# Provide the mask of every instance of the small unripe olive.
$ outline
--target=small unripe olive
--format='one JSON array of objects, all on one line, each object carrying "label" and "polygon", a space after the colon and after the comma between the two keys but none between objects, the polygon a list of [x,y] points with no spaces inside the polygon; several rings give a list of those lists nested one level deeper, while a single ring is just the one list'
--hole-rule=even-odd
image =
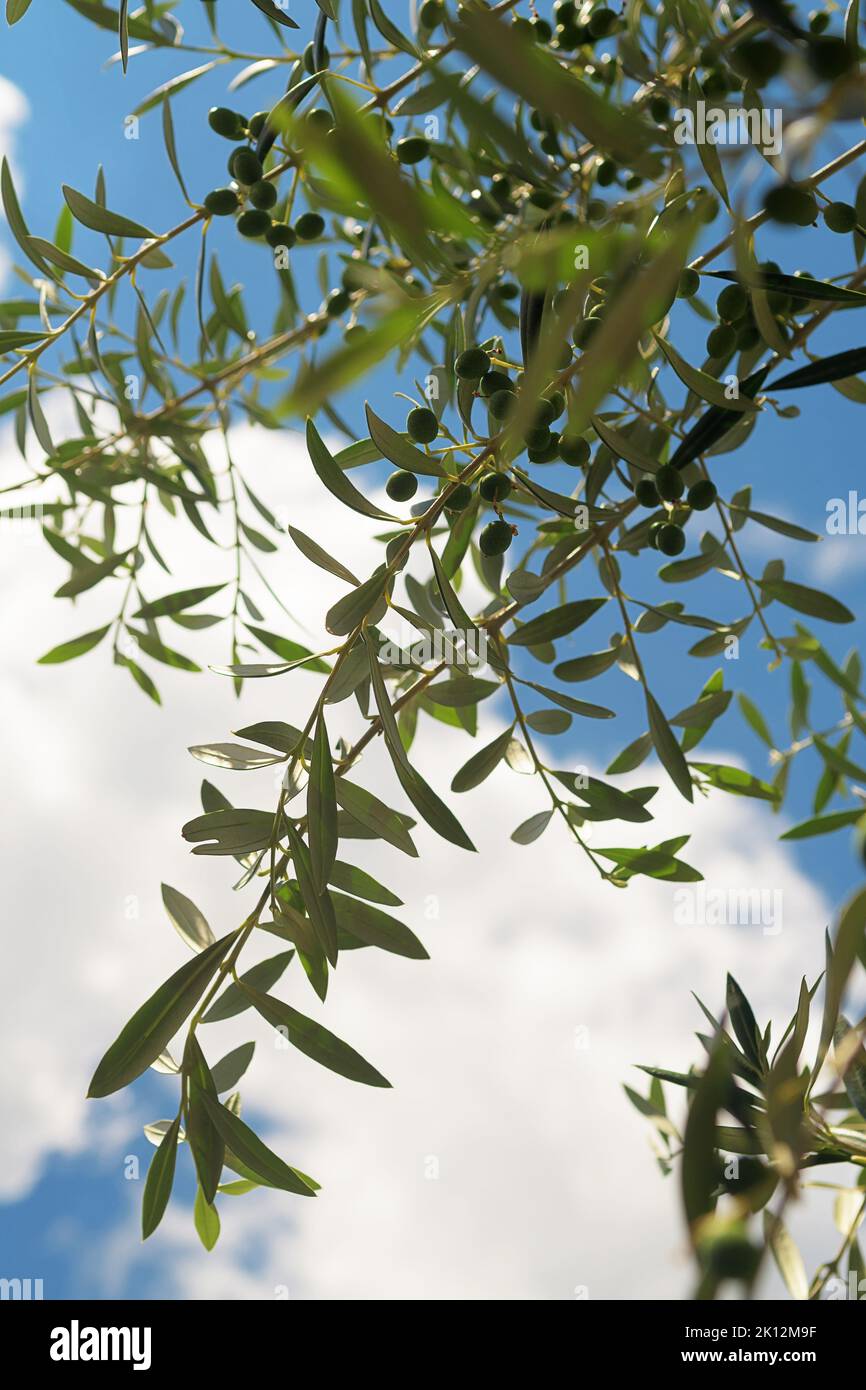
[{"label": "small unripe olive", "polygon": [[537,404],[534,415],[534,425],[539,428],[550,426],[556,417],[556,413],[552,402],[546,398],[542,398]]},{"label": "small unripe olive", "polygon": [[654,121],[658,124],[663,124],[669,118],[670,112],[670,104],[667,98],[663,96],[657,95],[652,97],[649,105],[650,113]]},{"label": "small unripe olive", "polygon": [[508,477],[500,473],[492,473],[482,479],[479,488],[479,494],[483,500],[492,503],[498,503],[504,500],[512,490],[512,484]]},{"label": "small unripe olive", "polygon": [[439,432],[439,423],[434,412],[428,408],[416,408],[409,412],[406,422],[406,429],[410,436],[416,443],[427,444],[435,440]]},{"label": "small unripe olive", "polygon": [[811,39],[808,44],[807,59],[812,70],[821,81],[831,81],[847,72],[857,60],[856,47],[848,45],[842,37],[822,35]]},{"label": "small unripe olive", "polygon": [[464,510],[472,500],[473,494],[472,488],[468,484],[462,483],[457,485],[444,504],[444,508],[449,511],[458,512]]},{"label": "small unripe olive", "polygon": [[468,380],[480,380],[490,368],[490,356],[481,348],[469,348],[460,354],[455,361],[455,370],[458,377]]},{"label": "small unripe olive", "polygon": [[658,537],[660,532],[664,529],[665,523],[661,522],[655,522],[650,526],[648,534],[649,542],[652,548],[658,549]]},{"label": "small unripe olive", "polygon": [[808,190],[788,184],[779,184],[769,191],[765,200],[765,211],[771,220],[786,225],[798,225],[805,226],[813,223],[817,214],[817,205],[814,195]]},{"label": "small unripe olive", "polygon": [[484,374],[480,380],[479,387],[482,396],[489,397],[499,390],[513,390],[513,385],[508,375],[500,370],[492,369]]},{"label": "small unripe olive", "polygon": [[510,525],[500,518],[487,524],[480,533],[479,540],[479,547],[483,555],[491,557],[504,553],[511,546],[513,535]]},{"label": "small unripe olive", "polygon": [[524,440],[527,446],[531,450],[543,450],[549,445],[551,438],[551,432],[548,426],[544,425],[528,429],[525,433]]},{"label": "small unripe olive", "polygon": [[544,464],[552,462],[558,457],[560,435],[555,430],[549,434],[548,442],[539,448],[532,447],[528,448],[527,453],[529,460],[534,463]]},{"label": "small unripe olive", "polygon": [[617,26],[618,17],[615,11],[606,7],[603,7],[595,10],[589,19],[587,26],[590,37],[594,39],[604,38],[610,35]]},{"label": "small unripe olive", "polygon": [[857,224],[857,214],[855,208],[849,204],[842,202],[833,202],[825,207],[823,212],[825,223],[830,230],[836,233],[850,233]]},{"label": "small unripe olive", "polygon": [[254,114],[250,119],[248,125],[249,133],[252,139],[258,140],[262,133],[267,122],[269,112],[265,111],[261,111]]},{"label": "small unripe olive", "polygon": [[337,317],[344,313],[348,309],[351,302],[349,293],[342,289],[334,289],[328,295],[326,301],[326,312],[329,317]]},{"label": "small unripe olive", "polygon": [[229,171],[242,185],[251,186],[262,178],[263,170],[262,164],[255,152],[246,146],[241,146],[232,153],[228,163]]},{"label": "small unripe olive", "polygon": [[809,13],[809,27],[811,32],[815,34],[820,34],[824,32],[828,26],[830,21],[830,17],[828,13],[824,11],[814,11]]},{"label": "small unripe olive", "polygon": [[652,478],[642,478],[637,483],[634,490],[636,499],[643,507],[654,508],[658,505],[660,499],[659,494],[654,481]]},{"label": "small unripe olive", "polygon": [[596,181],[600,187],[606,187],[612,184],[615,180],[618,171],[618,167],[613,161],[605,159],[600,162],[596,170]]},{"label": "small unripe olive", "polygon": [[784,53],[768,38],[757,38],[740,43],[730,54],[731,65],[738,74],[758,84],[768,82],[780,72],[784,62]]},{"label": "small unripe olive", "polygon": [[749,300],[746,292],[739,284],[730,284],[723,289],[718,298],[716,308],[720,319],[725,322],[730,323],[742,317],[749,307]]},{"label": "small unripe olive", "polygon": [[240,234],[249,238],[256,238],[264,236],[271,226],[271,219],[268,213],[262,210],[253,209],[243,211],[237,220],[237,228]]},{"label": "small unripe olive", "polygon": [[498,421],[504,420],[512,411],[516,402],[516,394],[512,391],[500,390],[495,392],[488,400],[488,406],[491,416]]},{"label": "small unripe olive", "polygon": [[655,477],[655,484],[659,497],[668,502],[673,502],[679,499],[684,491],[684,484],[682,476],[679,470],[671,464],[663,464],[657,471]]},{"label": "small unripe olive", "polygon": [[426,138],[418,136],[409,136],[398,141],[395,152],[399,162],[408,165],[415,164],[426,158],[429,148],[429,143]]},{"label": "small unripe olive", "polygon": [[714,484],[708,479],[701,479],[689,489],[687,496],[688,505],[694,510],[702,511],[708,509],[715,501],[717,494],[717,490]]},{"label": "small unripe olive", "polygon": [[225,138],[236,140],[242,137],[245,127],[245,120],[240,114],[225,107],[213,107],[209,112],[208,117],[209,125],[214,132]]},{"label": "small unripe olive", "polygon": [[386,482],[386,493],[392,500],[400,502],[409,500],[418,490],[418,478],[410,472],[399,471],[392,474]]},{"label": "small unripe olive", "polygon": [[589,461],[591,451],[588,442],[580,436],[564,434],[560,437],[558,448],[559,456],[565,463],[571,466],[583,466]]},{"label": "small unripe olive", "polygon": [[249,188],[249,199],[254,207],[265,210],[270,210],[276,204],[278,195],[276,187],[272,181],[265,179],[260,179]]},{"label": "small unripe olive", "polygon": [[224,216],[229,215],[237,211],[239,204],[238,196],[233,188],[218,188],[208,193],[204,200],[204,205],[208,212],[216,216]]},{"label": "small unripe olive", "polygon": [[294,231],[299,239],[305,241],[313,241],[323,234],[325,226],[324,220],[319,213],[309,211],[302,214],[296,221],[294,225]]},{"label": "small unripe olive", "polygon": [[424,0],[419,13],[420,19],[425,28],[432,31],[441,23],[445,12],[444,6],[440,0]]},{"label": "small unripe olive", "polygon": [[656,548],[662,553],[668,556],[675,556],[681,553],[685,546],[685,536],[682,528],[670,523],[662,525],[656,536]]},{"label": "small unripe olive", "polygon": [[694,296],[700,287],[700,274],[689,266],[681,272],[677,288],[677,296],[683,298],[690,298]]},{"label": "small unripe olive", "polygon": [[706,341],[706,349],[711,357],[720,358],[729,354],[734,348],[736,344],[736,331],[728,324],[722,324],[712,330],[708,335]]},{"label": "small unripe olive", "polygon": [[297,238],[292,228],[286,224],[274,223],[265,234],[268,244],[273,247],[285,247],[290,248],[295,245]]},{"label": "small unripe olive", "polygon": [[333,116],[326,108],[314,108],[306,114],[305,121],[306,125],[314,130],[323,134],[327,134],[334,126]]},{"label": "small unripe olive", "polygon": [[736,335],[736,346],[739,351],[748,351],[757,346],[760,341],[760,334],[757,328],[753,323],[746,321],[743,325],[737,328]]}]

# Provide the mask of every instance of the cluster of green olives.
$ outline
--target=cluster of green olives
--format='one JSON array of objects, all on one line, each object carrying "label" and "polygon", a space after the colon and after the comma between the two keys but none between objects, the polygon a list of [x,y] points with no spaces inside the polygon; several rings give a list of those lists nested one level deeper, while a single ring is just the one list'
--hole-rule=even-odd
[{"label": "cluster of green olives", "polygon": [[671,464],[662,464],[653,477],[645,477],[638,481],[634,489],[636,500],[646,508],[655,509],[664,503],[669,508],[666,520],[654,522],[649,531],[649,540],[652,547],[671,558],[681,554],[685,546],[684,524],[691,511],[704,511],[713,505],[717,496],[716,486],[708,479],[701,479],[689,488],[683,506],[683,496],[686,490],[681,471]]},{"label": "cluster of green olives", "polygon": [[[815,224],[819,211],[818,201],[812,190],[806,186],[783,182],[770,189],[765,200],[764,209],[770,220],[783,225],[809,226]],[[839,234],[848,234],[858,226],[858,216],[855,208],[846,202],[836,201],[823,206],[823,218],[828,229]]]},{"label": "cluster of green olives", "polygon": [[572,0],[555,0],[553,8],[553,23],[541,17],[528,18],[517,16],[512,21],[515,29],[538,42],[566,52],[582,47],[595,45],[599,41],[609,38],[623,26],[617,11],[603,4],[596,6],[585,23],[579,18],[578,5]]},{"label": "cluster of green olives", "polygon": [[[290,249],[299,241],[314,241],[324,233],[325,221],[318,212],[310,211],[301,214],[292,225],[274,220],[271,214],[278,201],[278,190],[273,179],[266,177],[262,162],[250,144],[238,144],[229,157],[228,171],[238,187],[228,186],[214,189],[204,198],[204,207],[211,216],[228,216],[237,214],[237,230],[242,236],[253,239],[262,238],[272,247]],[[229,140],[258,139],[265,127],[268,112],[258,112],[249,119],[227,107],[213,107],[209,113],[209,124],[214,132]],[[306,119],[314,124],[317,115],[331,122],[330,113],[312,111]]]},{"label": "cluster of green olives", "polygon": [[[549,463],[559,459],[573,467],[587,464],[590,454],[589,444],[580,436],[561,433],[552,427],[566,409],[566,398],[560,390],[553,390],[538,398],[532,420],[524,435],[529,461],[535,463]],[[517,385],[506,372],[494,367],[489,354],[481,347],[470,347],[460,354],[455,363],[455,372],[459,378],[472,384],[486,403],[491,420],[498,425],[504,424],[514,411],[517,400]],[[572,360],[571,349],[566,346],[556,364],[562,369]]]},{"label": "cluster of green olives", "polygon": [[[761,336],[754,314],[750,296],[746,288],[737,283],[731,283],[722,290],[716,302],[716,312],[720,323],[709,332],[706,341],[706,349],[709,356],[716,359],[727,359],[734,351],[747,352],[759,345]],[[791,295],[780,289],[769,289],[766,296],[768,308],[779,324],[784,336],[784,322],[795,304]],[[681,273],[677,292],[680,298],[691,298],[700,288],[700,275],[693,268],[687,268]],[[781,274],[781,268],[775,260],[760,263],[759,269],[769,274]],[[848,207],[842,204],[830,204],[826,210],[830,216],[828,226],[833,219],[831,209]],[[797,270],[795,277],[808,276],[808,272]],[[846,224],[845,230],[851,231],[851,226]],[[857,214],[851,209],[855,222]]]}]

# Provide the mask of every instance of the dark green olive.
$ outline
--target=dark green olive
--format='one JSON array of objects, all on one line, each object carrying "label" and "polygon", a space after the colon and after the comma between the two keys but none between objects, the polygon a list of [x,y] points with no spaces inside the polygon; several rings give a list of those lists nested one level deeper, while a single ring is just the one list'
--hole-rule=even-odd
[{"label": "dark green olive", "polygon": [[749,299],[745,290],[739,284],[730,284],[723,289],[718,298],[716,307],[719,318],[724,322],[731,323],[740,318],[745,314],[749,306]]},{"label": "dark green olive", "polygon": [[319,213],[309,211],[299,216],[294,225],[294,230],[298,239],[305,241],[313,241],[323,234],[325,226],[324,220]]},{"label": "dark green olive", "polygon": [[771,220],[786,225],[798,225],[805,226],[813,223],[817,215],[817,203],[813,193],[806,189],[789,184],[779,184],[768,192],[764,206],[767,214]]},{"label": "dark green olive", "polygon": [[489,397],[499,390],[513,390],[513,385],[508,375],[500,370],[492,369],[484,374],[480,380],[479,387],[482,396]]},{"label": "dark green olive", "polygon": [[656,548],[662,553],[668,556],[675,556],[681,553],[685,546],[685,536],[683,530],[674,524],[669,523],[662,525],[656,536]]},{"label": "dark green olive", "polygon": [[237,228],[240,234],[249,238],[256,238],[264,236],[272,225],[270,215],[263,210],[249,209],[241,213],[237,221]]},{"label": "dark green olive", "polygon": [[426,138],[418,136],[409,136],[398,141],[395,152],[399,162],[408,165],[416,164],[426,158],[429,150],[429,143]]},{"label": "dark green olive", "polygon": [[857,211],[852,205],[842,202],[833,202],[826,206],[823,211],[824,220],[828,228],[835,233],[850,233],[857,224]]},{"label": "dark green olive", "polygon": [[497,519],[487,524],[480,533],[479,540],[479,547],[483,555],[491,557],[503,554],[511,545],[513,538],[513,533],[509,524],[501,519]]},{"label": "dark green olive", "polygon": [[463,511],[473,499],[473,490],[468,484],[460,483],[454,489],[444,504],[445,510],[456,512]]},{"label": "dark green olive", "polygon": [[404,502],[414,496],[418,488],[418,478],[410,472],[399,471],[392,474],[386,482],[386,493],[393,501]]},{"label": "dark green olive", "polygon": [[568,465],[577,467],[585,465],[589,460],[591,452],[588,442],[582,436],[563,434],[560,438],[558,446],[558,452],[561,459]]},{"label": "dark green olive", "polygon": [[292,228],[286,224],[273,223],[266,233],[266,241],[274,248],[281,247],[292,248],[296,243],[296,235]]},{"label": "dark green olive", "polygon": [[663,464],[657,471],[655,478],[655,484],[659,497],[668,502],[677,501],[682,495],[684,491],[684,484],[682,476],[679,470],[671,464]]},{"label": "dark green olive", "polygon": [[239,204],[238,196],[233,188],[218,188],[208,193],[204,200],[204,206],[209,213],[216,216],[224,216],[229,215],[237,211]]},{"label": "dark green olive", "polygon": [[238,182],[249,187],[262,179],[263,167],[261,162],[253,150],[245,146],[241,146],[234,151],[228,162],[229,171]]},{"label": "dark green olive", "polygon": [[351,301],[349,293],[342,289],[334,289],[328,294],[325,304],[326,312],[329,317],[337,317],[346,312],[350,305]]},{"label": "dark green olive", "polygon": [[700,287],[700,274],[689,266],[681,272],[677,288],[677,295],[681,298],[690,298],[694,296]]},{"label": "dark green olive", "polygon": [[415,407],[409,412],[406,422],[406,428],[409,435],[416,443],[429,444],[435,440],[439,432],[439,423],[434,412],[428,408],[419,408]]},{"label": "dark green olive", "polygon": [[249,188],[249,199],[254,207],[264,210],[270,210],[276,204],[278,195],[276,187],[272,181],[265,179],[260,179]]},{"label": "dark green olive", "polygon": [[602,7],[595,10],[590,17],[587,25],[589,36],[593,39],[608,37],[618,25],[618,17],[615,11],[606,7]]},{"label": "dark green olive", "polygon": [[634,490],[637,501],[643,506],[649,508],[654,508],[658,506],[660,499],[659,494],[654,481],[652,478],[642,478],[637,483]]},{"label": "dark green olive", "polygon": [[702,511],[706,510],[713,505],[717,496],[717,490],[714,484],[708,479],[701,479],[690,488],[687,495],[687,503],[693,510]]},{"label": "dark green olive", "polygon": [[224,107],[212,107],[209,112],[208,117],[209,125],[214,132],[225,138],[235,140],[239,139],[243,136],[246,125],[244,117],[228,108]]},{"label": "dark green olive", "polygon": [[728,324],[722,324],[712,330],[708,335],[706,341],[706,348],[709,355],[715,358],[723,358],[732,352],[736,344],[736,331]]},{"label": "dark green olive", "polygon": [[483,500],[495,504],[502,502],[512,490],[512,483],[508,477],[500,473],[492,473],[482,479],[479,488],[479,494]]},{"label": "dark green olive", "polygon": [[462,352],[455,361],[455,372],[459,378],[478,382],[488,371],[490,366],[490,356],[481,348],[469,348]]},{"label": "dark green olive", "polygon": [[512,391],[498,390],[488,400],[488,406],[491,416],[498,421],[505,420],[513,410],[516,402],[516,394]]},{"label": "dark green olive", "polygon": [[431,31],[441,23],[445,14],[445,8],[441,0],[424,0],[419,13],[419,17],[425,28]]}]

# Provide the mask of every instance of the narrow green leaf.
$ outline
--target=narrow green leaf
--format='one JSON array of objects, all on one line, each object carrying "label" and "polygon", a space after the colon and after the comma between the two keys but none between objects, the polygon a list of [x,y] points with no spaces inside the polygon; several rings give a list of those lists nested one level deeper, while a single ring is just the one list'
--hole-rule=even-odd
[{"label": "narrow green leaf", "polygon": [[481,784],[502,760],[512,739],[513,724],[490,743],[472,756],[457,773],[451,782],[451,790],[456,793],[468,791]]},{"label": "narrow green leaf", "polygon": [[674,784],[685,799],[691,802],[693,798],[691,775],[681,748],[656,700],[647,688],[645,692],[650,735],[658,757]]},{"label": "narrow green leaf", "polygon": [[348,507],[364,515],[381,520],[394,521],[398,518],[381,511],[368,501],[353,485],[331,455],[318,433],[312,419],[308,419],[306,434],[308,452],[317,475],[329,491]]},{"label": "narrow green leaf", "polygon": [[166,1210],[173,1186],[180,1124],[179,1114],[166,1131],[159,1146],[151,1159],[145,1184],[142,1205],[142,1237],[145,1241],[158,1227]]},{"label": "narrow green leaf", "polygon": [[244,988],[257,1011],[297,1048],[319,1064],[351,1080],[377,1087],[389,1087],[390,1083],[351,1047],[311,1019],[298,1012],[282,1001],[245,985]]},{"label": "narrow green leaf", "polygon": [[214,1248],[218,1240],[220,1232],[220,1220],[216,1207],[207,1200],[200,1185],[197,1189],[194,1205],[194,1226],[204,1248],[209,1252]]},{"label": "narrow green leaf", "polygon": [[102,640],[110,629],[109,625],[95,631],[63,643],[52,649],[39,658],[38,664],[57,664],[71,660],[83,655],[96,647]]},{"label": "narrow green leaf", "polygon": [[270,989],[278,982],[294,956],[294,951],[290,950],[279,954],[257,963],[240,977],[240,981],[231,981],[202,1017],[202,1023],[207,1024],[223,1021],[228,1018],[234,1017],[249,1007],[249,1000],[240,987],[240,982],[266,991]]},{"label": "narrow green leaf", "polygon": [[315,729],[314,745],[307,792],[307,808],[310,856],[314,883],[319,893],[325,891],[335,862],[338,844],[337,813],[334,773],[324,715],[320,710]]},{"label": "narrow green leaf", "polygon": [[222,1136],[232,1156],[236,1156],[255,1178],[268,1185],[303,1196],[314,1196],[318,1185],[297,1170],[289,1166],[268,1148],[248,1126],[223,1105],[206,1096],[203,1101],[215,1126]]},{"label": "narrow green leaf", "polygon": [[116,213],[110,211],[64,183],[62,190],[66,202],[76,220],[86,227],[111,236],[140,238],[152,238],[155,234],[144,226]]},{"label": "narrow green leaf", "polygon": [[236,929],[219,940],[189,961],[171,976],[132,1017],[99,1063],[88,1089],[88,1097],[104,1097],[122,1088],[140,1075],[158,1058],[194,1007],[238,934]]},{"label": "narrow green leaf", "polygon": [[798,612],[835,623],[846,623],[854,621],[854,616],[846,606],[831,596],[798,583],[781,579],[761,582],[761,588],[765,599],[774,599]]},{"label": "narrow green leaf", "polygon": [[200,952],[214,943],[216,939],[205,917],[191,900],[174,888],[164,883],[161,886],[162,899],[167,913],[178,934],[193,951]]}]

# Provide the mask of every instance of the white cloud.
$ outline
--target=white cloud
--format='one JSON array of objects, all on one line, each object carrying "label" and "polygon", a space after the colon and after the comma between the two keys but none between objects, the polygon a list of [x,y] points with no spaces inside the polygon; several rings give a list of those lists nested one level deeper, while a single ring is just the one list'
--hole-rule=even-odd
[{"label": "white cloud", "polygon": [[[137,1184],[130,1184],[129,1220],[87,1256],[102,1265],[106,1294],[116,1290],[122,1264],[160,1261],[171,1248],[172,1292],[182,1297],[270,1298],[278,1286],[301,1298],[570,1298],[581,1285],[595,1298],[681,1297],[688,1289],[688,1266],[674,1180],[661,1182],[644,1125],[621,1093],[636,1061],[683,1066],[698,1055],[689,1031],[701,1023],[688,990],[720,1008],[726,967],[737,974],[759,1012],[787,1021],[803,970],[817,972],[828,907],[775,837],[778,828],[758,806],[721,796],[691,808],[664,788],[653,836],[691,831],[686,857],[702,867],[710,884],[783,889],[785,930],[771,937],[756,927],[677,927],[670,887],[640,881],[623,894],[607,888],[556,826],[524,850],[509,843],[510,830],[545,803],[542,787],[503,768],[460,804],[480,854],[467,855],[419,828],[420,863],[361,842],[342,851],[402,893],[405,917],[429,947],[432,961],[416,964],[368,950],[344,955],[323,1011],[297,971],[286,975],[286,996],[367,1055],[395,1084],[389,1093],[352,1085],[295,1054],[275,1050],[265,1027],[244,1018],[204,1036],[211,1061],[246,1036],[259,1039],[243,1098],[276,1149],[323,1182],[323,1193],[311,1203],[265,1192],[223,1203],[224,1238],[210,1258],[195,1243],[188,1212],[176,1213],[142,1254],[137,1246]],[[25,531],[7,532],[0,555],[5,661],[0,683],[8,742],[3,784],[14,833],[2,846],[8,932],[0,1011],[0,1038],[11,1072],[4,1108],[0,1194],[19,1197],[50,1167],[51,1155],[98,1149],[116,1179],[142,1114],[127,1094],[106,1105],[82,1100],[93,1064],[132,1010],[184,957],[158,902],[161,877],[193,896],[221,932],[236,924],[243,908],[228,892],[233,866],[189,856],[177,831],[196,808],[202,768],[182,751],[259,718],[305,719],[317,686],[307,675],[250,683],[238,707],[227,679],[160,675],[167,707],[157,711],[110,664],[105,650],[56,671],[31,664],[49,645],[108,620],[120,581],[68,605],[49,598],[65,568]],[[242,430],[234,444],[255,488],[364,576],[375,548],[355,536],[371,528],[321,491],[296,437]],[[267,567],[290,609],[314,632],[342,586],[286,547]],[[465,738],[422,720],[416,747],[420,768],[442,792],[469,751]],[[168,536],[158,530],[179,566],[172,578],[152,573],[148,593],[211,580],[221,561],[206,543]],[[239,804],[272,804],[271,775],[213,774]],[[385,798],[403,804],[381,749],[374,749],[357,774]],[[193,637],[177,628],[176,645],[207,662],[227,659],[222,628]],[[329,714],[331,734],[358,732],[360,715],[350,701]]]}]

